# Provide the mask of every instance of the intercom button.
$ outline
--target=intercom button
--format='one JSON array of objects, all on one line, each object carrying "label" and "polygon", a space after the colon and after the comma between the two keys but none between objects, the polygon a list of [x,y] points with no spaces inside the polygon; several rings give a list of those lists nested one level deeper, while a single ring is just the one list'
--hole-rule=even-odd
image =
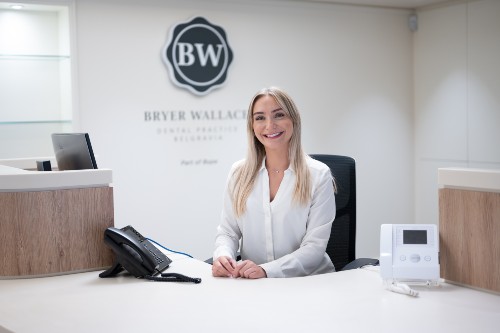
[{"label": "intercom button", "polygon": [[412,254],[410,258],[411,261],[415,263],[419,262],[421,258],[420,259],[420,255],[416,254]]},{"label": "intercom button", "polygon": [[406,256],[405,255],[401,255],[400,257],[400,261],[406,261]]},{"label": "intercom button", "polygon": [[431,261],[431,256],[427,255],[424,257],[425,262],[426,261]]}]

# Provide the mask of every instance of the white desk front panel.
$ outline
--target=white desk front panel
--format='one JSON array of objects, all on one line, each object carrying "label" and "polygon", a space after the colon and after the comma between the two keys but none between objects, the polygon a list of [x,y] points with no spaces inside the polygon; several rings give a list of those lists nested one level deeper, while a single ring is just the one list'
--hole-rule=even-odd
[{"label": "white desk front panel", "polygon": [[167,272],[176,272],[203,278],[202,284],[162,283],[141,280],[128,276],[105,279],[98,278],[98,272],[92,272],[46,278],[0,281],[0,332],[2,327],[17,333],[46,332],[207,332],[324,332],[500,332],[500,296],[447,284],[437,288],[415,287],[420,293],[418,299],[384,290],[378,271],[364,269],[300,278],[251,280],[216,278],[211,277],[211,266],[197,260],[177,256]]}]

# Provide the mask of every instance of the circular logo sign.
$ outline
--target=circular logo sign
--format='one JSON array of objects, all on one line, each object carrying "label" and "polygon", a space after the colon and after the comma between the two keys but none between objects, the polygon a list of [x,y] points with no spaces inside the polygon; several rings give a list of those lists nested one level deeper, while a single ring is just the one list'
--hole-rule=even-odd
[{"label": "circular logo sign", "polygon": [[205,19],[201,17],[197,17],[188,22],[176,25],[171,30],[169,39],[163,51],[163,59],[169,70],[170,77],[174,84],[180,87],[185,88],[198,95],[202,95],[206,94],[213,89],[221,86],[225,81],[229,65],[232,61],[233,55],[231,50],[227,41],[226,35],[223,29],[210,23]]}]

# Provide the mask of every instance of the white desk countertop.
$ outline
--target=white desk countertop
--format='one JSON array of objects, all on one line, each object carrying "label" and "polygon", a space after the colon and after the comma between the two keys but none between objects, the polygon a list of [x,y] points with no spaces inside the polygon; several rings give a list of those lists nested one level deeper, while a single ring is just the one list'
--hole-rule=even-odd
[{"label": "white desk countertop", "polygon": [[76,188],[93,187],[110,186],[112,182],[112,170],[108,169],[69,170],[65,171],[38,171],[26,170],[0,164],[0,192],[17,192],[40,191],[55,189],[65,189]]},{"label": "white desk countertop", "polygon": [[488,169],[466,168],[438,168],[438,183],[441,188],[450,188],[492,192],[500,192],[500,169]]},{"label": "white desk countertop", "polygon": [[439,287],[413,287],[421,293],[417,298],[394,293],[384,289],[378,271],[370,268],[299,278],[254,280],[217,278],[211,277],[211,266],[201,261],[177,255],[171,256],[174,261],[166,272],[177,272],[202,279],[202,284],[159,282],[153,282],[126,276],[103,279],[98,277],[98,271],[46,278],[10,280],[0,280],[0,333],[3,328],[17,333],[44,332],[153,332],[272,332],[468,332],[500,332],[500,296],[444,283]]}]

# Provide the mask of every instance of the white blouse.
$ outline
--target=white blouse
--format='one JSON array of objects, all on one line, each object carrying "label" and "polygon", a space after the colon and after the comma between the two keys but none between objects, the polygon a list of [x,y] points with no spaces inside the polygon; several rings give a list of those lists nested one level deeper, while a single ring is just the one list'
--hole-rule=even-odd
[{"label": "white blouse", "polygon": [[228,178],[224,199],[221,224],[217,228],[214,257],[226,256],[234,258],[241,242],[241,256],[243,260],[249,259],[259,265],[265,270],[268,277],[292,277],[334,272],[335,268],[325,251],[330,235],[332,224],[335,217],[336,209],[332,175],[329,168],[324,164],[311,158],[307,158],[307,164],[310,170],[312,182],[311,202],[304,206],[293,203],[293,195],[296,175],[292,168],[285,170],[283,179],[273,201],[270,202],[269,179],[264,160],[259,171],[252,191],[247,201],[246,211],[239,219],[235,216],[229,188],[234,181],[233,177],[235,169],[242,161],[237,162],[233,165]]}]

